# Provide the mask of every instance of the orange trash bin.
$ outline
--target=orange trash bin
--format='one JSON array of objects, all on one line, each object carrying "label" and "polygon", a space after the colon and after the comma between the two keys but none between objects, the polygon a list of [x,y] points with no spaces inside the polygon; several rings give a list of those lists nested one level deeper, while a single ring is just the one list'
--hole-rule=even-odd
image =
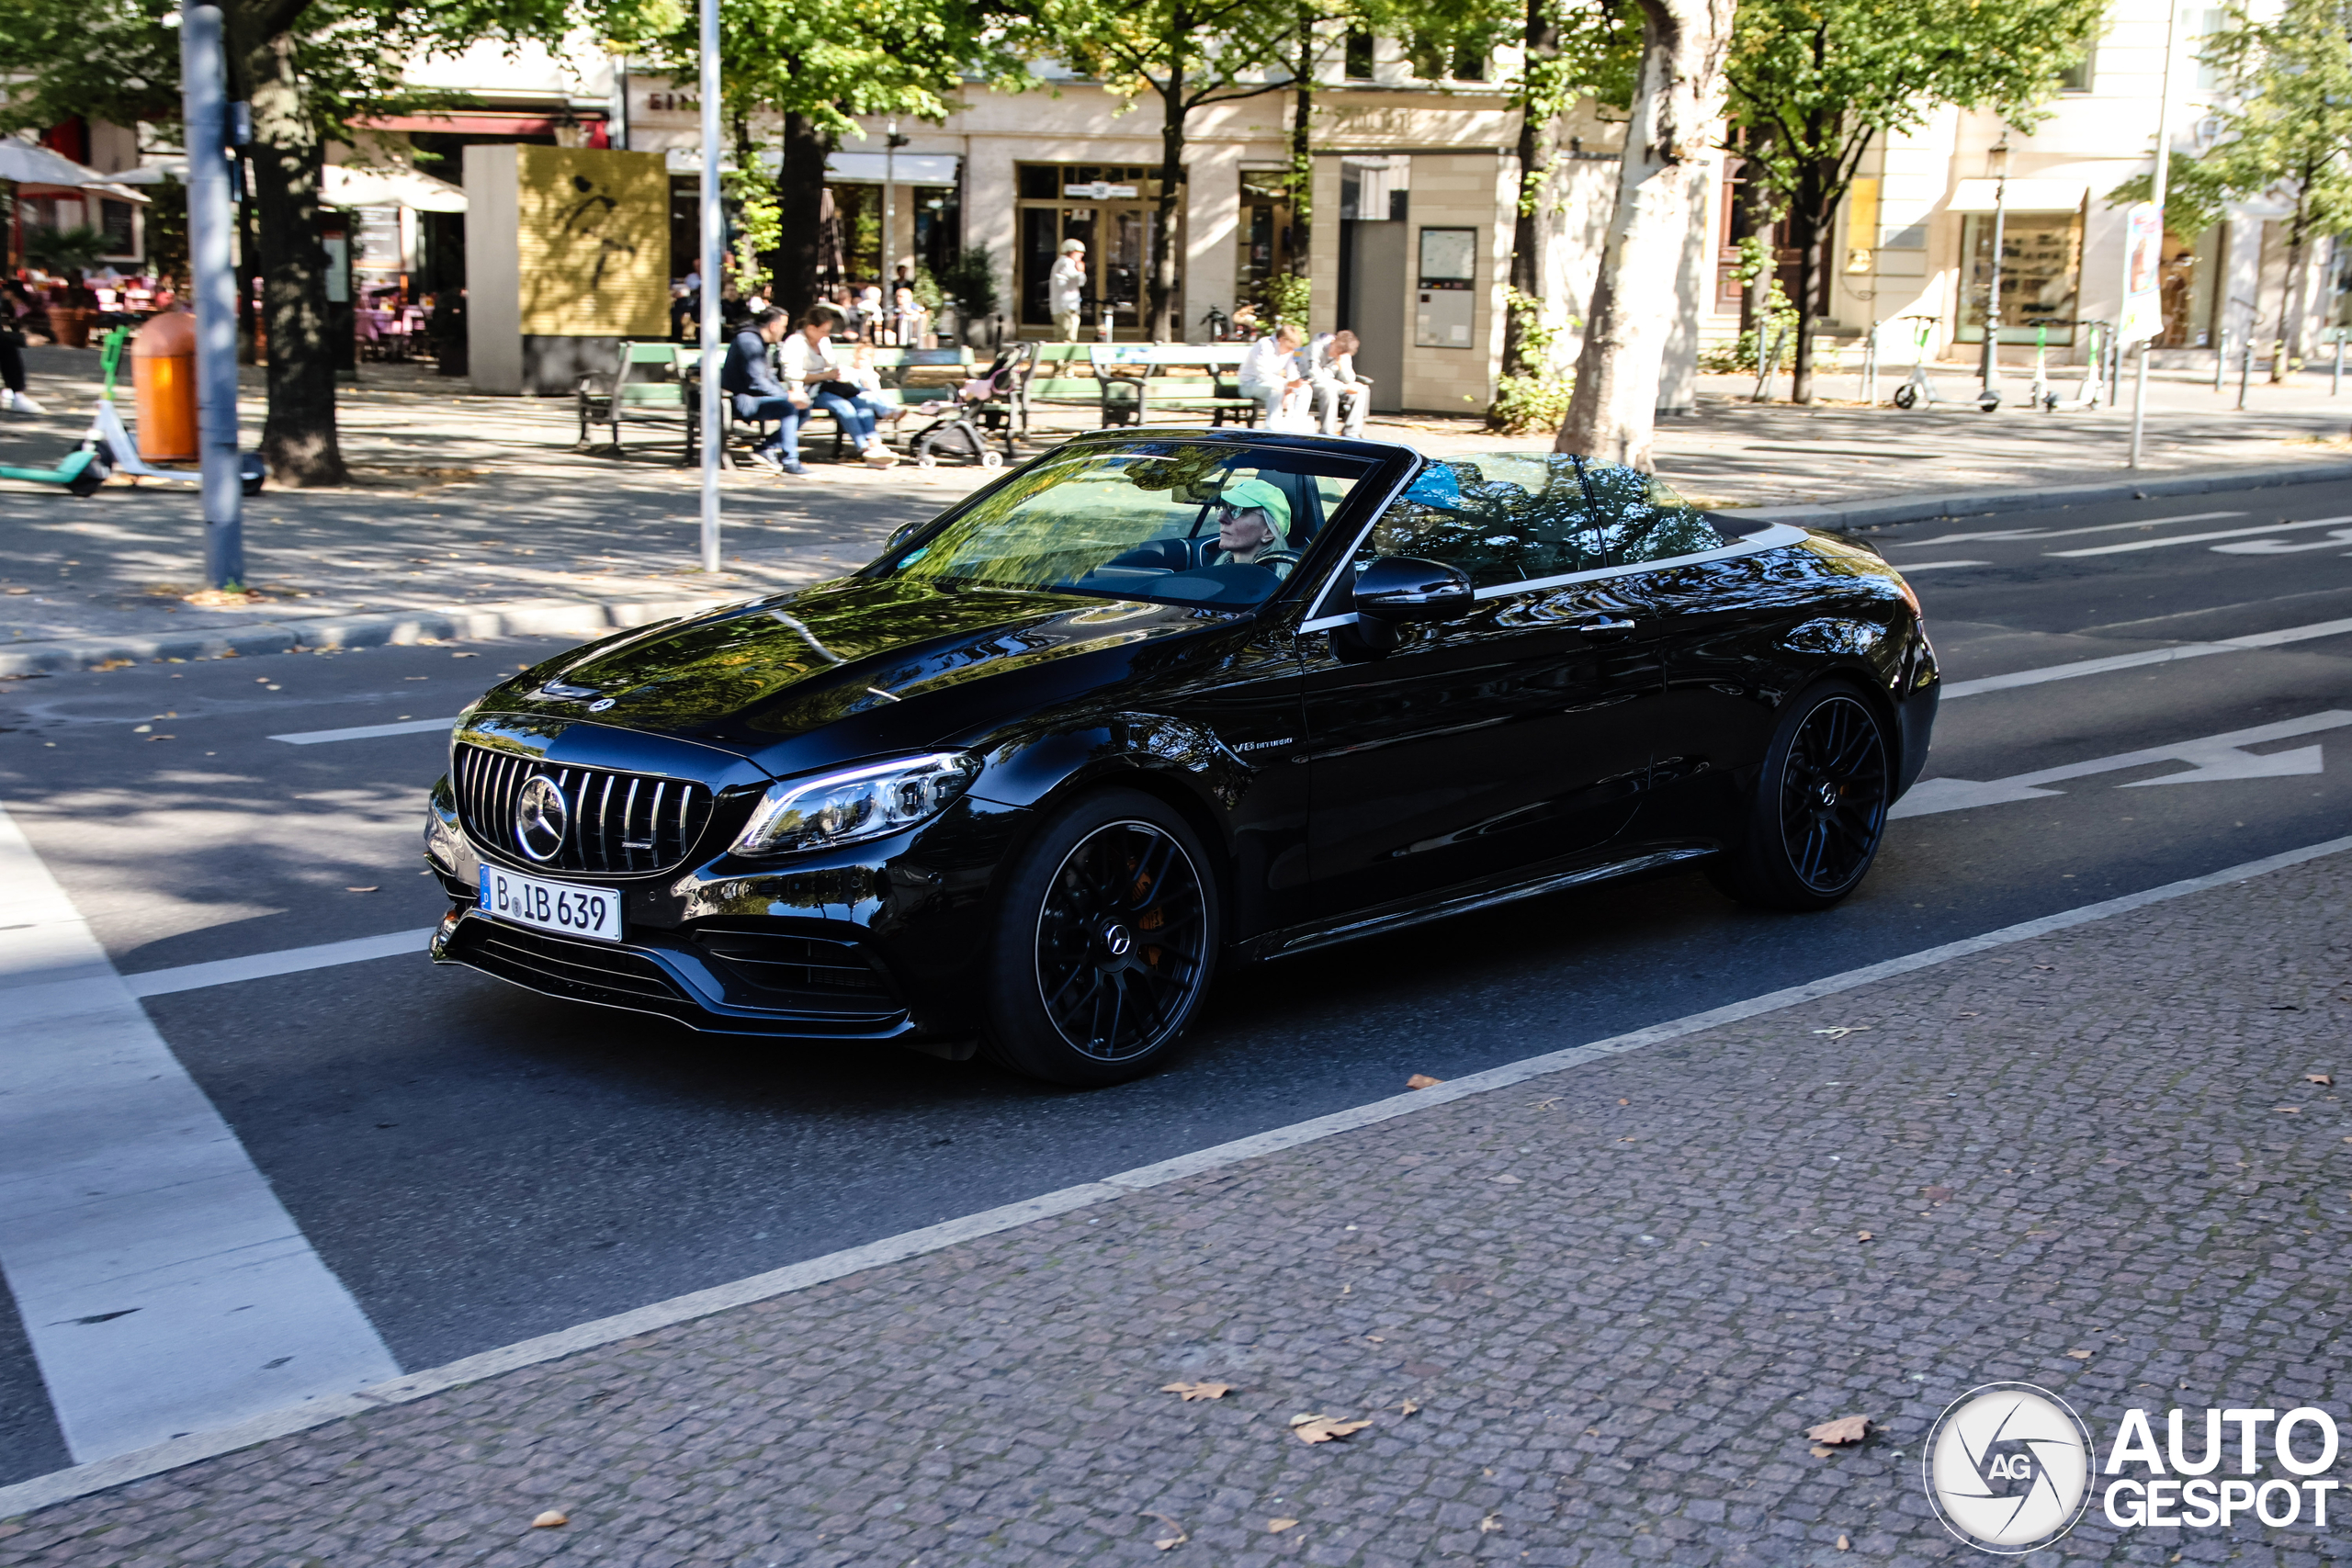
[{"label": "orange trash bin", "polygon": [[196,331],[192,315],[177,310],[156,314],[136,333],[130,344],[139,455],[145,461],[195,460],[199,455],[196,362]]}]

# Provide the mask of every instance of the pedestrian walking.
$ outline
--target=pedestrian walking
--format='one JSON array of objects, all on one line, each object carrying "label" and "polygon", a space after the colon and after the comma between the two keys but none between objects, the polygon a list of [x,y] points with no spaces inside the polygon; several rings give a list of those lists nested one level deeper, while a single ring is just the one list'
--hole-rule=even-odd
[{"label": "pedestrian walking", "polygon": [[1084,292],[1088,279],[1086,268],[1086,244],[1072,237],[1063,242],[1059,256],[1051,268],[1048,278],[1049,311],[1064,342],[1078,343]]}]

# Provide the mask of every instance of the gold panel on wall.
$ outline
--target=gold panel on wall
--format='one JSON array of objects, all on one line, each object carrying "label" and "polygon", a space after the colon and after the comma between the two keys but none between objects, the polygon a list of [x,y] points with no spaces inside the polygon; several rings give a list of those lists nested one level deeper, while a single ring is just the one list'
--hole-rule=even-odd
[{"label": "gold panel on wall", "polygon": [[657,153],[519,145],[517,175],[521,333],[529,335],[661,337],[667,334],[669,293],[669,185],[663,157]]}]

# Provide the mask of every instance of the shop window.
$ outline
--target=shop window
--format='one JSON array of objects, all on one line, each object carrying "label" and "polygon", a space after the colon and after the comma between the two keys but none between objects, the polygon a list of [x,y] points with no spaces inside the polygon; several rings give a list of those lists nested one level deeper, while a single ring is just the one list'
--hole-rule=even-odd
[{"label": "shop window", "polygon": [[1290,271],[1292,208],[1286,171],[1246,170],[1240,174],[1240,210],[1238,237],[1236,300],[1260,300],[1267,279]]},{"label": "shop window", "polygon": [[[2074,344],[2082,254],[2083,217],[2078,210],[2055,212],[2009,212],[2003,217],[2000,272],[2000,343],[2031,346],[2044,331],[2052,347]],[[1961,250],[1964,259],[1957,341],[1983,342],[1995,220],[1993,213],[1964,213]]]},{"label": "shop window", "polygon": [[1343,72],[1346,78],[1351,80],[1371,80],[1374,73],[1374,40],[1371,32],[1351,30],[1345,35],[1343,50]]},{"label": "shop window", "polygon": [[1135,336],[1140,330],[1149,237],[1157,221],[1156,205],[1159,190],[1156,167],[1134,165],[1022,164],[1016,166],[1017,225],[1015,294],[1021,324],[1029,327],[1053,326],[1047,293],[1048,276],[1064,240],[1079,239],[1087,244],[1088,276],[1080,308],[1082,335],[1093,340],[1107,308],[1115,335]]}]

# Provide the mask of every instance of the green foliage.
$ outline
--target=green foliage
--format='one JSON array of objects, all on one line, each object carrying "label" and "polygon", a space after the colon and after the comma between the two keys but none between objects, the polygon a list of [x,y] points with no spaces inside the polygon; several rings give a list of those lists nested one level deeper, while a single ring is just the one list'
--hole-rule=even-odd
[{"label": "green foliage", "polygon": [[[2231,194],[2223,186],[2224,167],[2220,162],[2204,161],[2177,152],[2171,154],[2165,214],[2165,229],[2177,235],[2194,239],[2221,220],[2222,208]],[[2107,194],[2105,200],[2111,206],[2123,206],[2151,200],[2154,183],[2153,171],[2127,179]]]},{"label": "green foliage", "polygon": [[758,272],[757,254],[776,250],[782,236],[782,209],[775,186],[756,165],[722,176],[723,194],[736,207],[736,243],[734,263],[737,276],[747,292],[755,288]]},{"label": "green foliage", "polygon": [[98,267],[108,248],[101,230],[89,226],[57,229],[40,227],[27,228],[24,236],[24,249],[27,259],[43,270],[71,278]]},{"label": "green foliage", "polygon": [[1504,374],[1497,378],[1497,395],[1486,412],[1487,427],[1502,434],[1518,434],[1555,432],[1566,416],[1574,389],[1574,375],[1555,370],[1555,346],[1562,332],[1544,319],[1544,300],[1512,288],[1507,291],[1507,307],[1526,363],[1544,368],[1532,375]]},{"label": "green foliage", "polygon": [[1296,323],[1303,329],[1307,320],[1310,298],[1310,285],[1308,277],[1282,272],[1261,279],[1257,296],[1261,323],[1269,327],[1283,322]]},{"label": "green foliage", "polygon": [[2299,252],[2311,237],[2352,227],[2352,6],[2344,0],[2289,0],[2278,17],[2256,23],[2242,6],[2231,6],[2225,29],[2207,37],[2201,58],[2218,71],[2231,96],[2215,107],[2221,133],[2215,146],[2188,167],[2175,155],[2166,203],[2168,227],[2186,234],[2179,220],[2212,221],[2223,201],[2267,197],[2290,204],[2290,243]]},{"label": "green foliage", "polygon": [[1737,243],[1738,257],[1732,273],[1745,290],[1770,273],[1764,316],[1757,325],[1743,331],[1729,348],[1703,355],[1702,368],[1713,373],[1753,372],[1761,370],[1761,355],[1780,337],[1785,349],[1792,341],[1799,316],[1779,279],[1777,266],[1770,249],[1762,236],[1750,234]]},{"label": "green foliage", "polygon": [[998,309],[998,281],[985,250],[978,246],[965,251],[938,275],[938,285],[947,298],[955,299],[967,320],[985,319]]}]

